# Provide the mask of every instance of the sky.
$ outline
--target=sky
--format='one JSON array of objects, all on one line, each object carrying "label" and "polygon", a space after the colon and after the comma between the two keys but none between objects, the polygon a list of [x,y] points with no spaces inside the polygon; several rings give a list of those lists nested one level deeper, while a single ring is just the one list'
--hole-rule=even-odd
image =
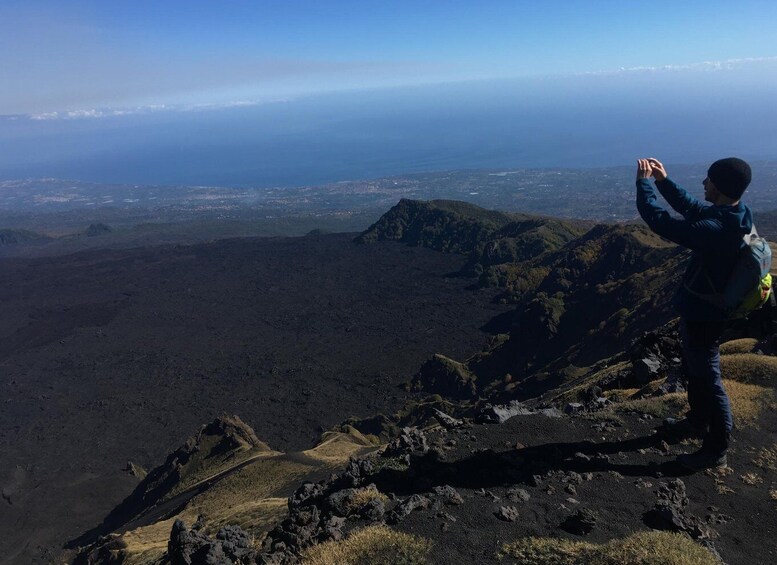
[{"label": "sky", "polygon": [[756,77],[762,64],[771,65],[777,60],[777,44],[772,35],[777,26],[777,3],[770,1],[684,1],[599,0],[581,1],[409,1],[279,0],[275,1],[123,0],[102,1],[4,0],[0,4],[0,114],[45,117],[93,117],[140,108],[228,106],[259,103],[340,90],[367,89],[489,79],[608,73],[688,72],[719,72],[727,67],[746,65]]},{"label": "sky", "polygon": [[620,167],[647,153],[677,163],[702,163],[733,154],[749,160],[777,161],[777,2],[758,0],[727,1],[559,0],[410,0],[253,0],[0,0],[0,179],[51,177],[98,182],[240,186],[295,186],[446,169],[506,167]]}]

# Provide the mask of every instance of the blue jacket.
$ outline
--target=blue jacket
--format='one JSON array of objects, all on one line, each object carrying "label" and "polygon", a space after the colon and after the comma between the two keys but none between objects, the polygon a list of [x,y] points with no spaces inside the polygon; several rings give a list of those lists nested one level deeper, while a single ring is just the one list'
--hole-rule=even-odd
[{"label": "blue jacket", "polygon": [[638,179],[637,184],[637,208],[642,218],[655,233],[692,251],[691,260],[683,277],[683,281],[674,298],[674,304],[680,315],[689,320],[698,321],[715,321],[727,319],[723,310],[694,294],[711,294],[723,292],[744,243],[743,236],[750,233],[753,224],[751,210],[741,202],[734,206],[716,206],[703,204],[669,179],[655,182],[659,191],[671,207],[681,215],[682,219],[673,217],[657,203],[656,191],[648,179]]}]

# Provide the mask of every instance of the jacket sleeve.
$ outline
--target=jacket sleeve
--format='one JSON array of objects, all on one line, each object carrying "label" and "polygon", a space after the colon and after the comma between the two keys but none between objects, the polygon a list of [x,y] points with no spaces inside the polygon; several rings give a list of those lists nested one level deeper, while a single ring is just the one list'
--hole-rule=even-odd
[{"label": "jacket sleeve", "polygon": [[670,206],[687,220],[693,221],[698,218],[701,212],[706,206],[702,202],[688,194],[688,192],[668,178],[660,181],[656,181],[656,186],[661,194]]},{"label": "jacket sleeve", "polygon": [[702,250],[709,246],[710,237],[720,232],[720,226],[713,220],[700,220],[695,222],[684,219],[673,218],[667,211],[658,204],[655,190],[648,179],[638,179],[637,184],[637,208],[642,218],[655,233],[675,243],[694,250]]}]

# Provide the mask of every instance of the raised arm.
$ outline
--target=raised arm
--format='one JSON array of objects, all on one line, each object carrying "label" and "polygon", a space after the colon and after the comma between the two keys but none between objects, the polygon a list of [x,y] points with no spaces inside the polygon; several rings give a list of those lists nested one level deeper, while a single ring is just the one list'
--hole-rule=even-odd
[{"label": "raised arm", "polygon": [[655,189],[649,181],[650,171],[650,165],[644,160],[640,160],[639,165],[636,184],[637,188],[637,208],[642,218],[655,233],[682,246],[692,249],[702,249],[708,241],[709,236],[718,230],[712,221],[706,220],[695,222],[674,218],[662,207],[658,204]]},{"label": "raised arm", "polygon": [[669,205],[686,219],[692,221],[698,219],[701,211],[705,206],[702,202],[688,194],[684,189],[669,179],[662,163],[656,159],[652,158],[647,160],[651,170],[652,175],[656,180],[656,186]]}]

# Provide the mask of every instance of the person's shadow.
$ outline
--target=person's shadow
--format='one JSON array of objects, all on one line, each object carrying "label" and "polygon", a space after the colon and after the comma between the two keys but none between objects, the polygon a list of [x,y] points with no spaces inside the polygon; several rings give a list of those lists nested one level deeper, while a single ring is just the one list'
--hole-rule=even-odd
[{"label": "person's shadow", "polygon": [[446,461],[433,451],[421,456],[412,457],[409,468],[402,470],[387,466],[369,478],[380,491],[404,495],[427,492],[434,486],[443,485],[475,489],[520,484],[537,485],[548,471],[603,472],[615,471],[625,476],[675,477],[689,475],[689,471],[673,461],[644,464],[613,463],[607,456],[623,452],[629,452],[656,447],[666,438],[659,435],[652,435],[624,440],[598,443],[587,441],[563,443],[549,443],[537,446],[499,452],[488,450],[475,453],[465,458],[454,461]]}]

